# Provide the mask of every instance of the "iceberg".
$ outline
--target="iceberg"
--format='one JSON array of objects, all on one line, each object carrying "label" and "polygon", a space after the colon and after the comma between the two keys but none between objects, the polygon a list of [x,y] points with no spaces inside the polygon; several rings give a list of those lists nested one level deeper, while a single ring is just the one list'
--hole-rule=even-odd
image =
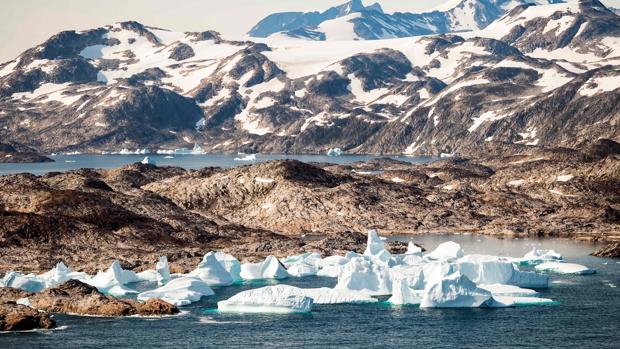
[{"label": "iceberg", "polygon": [[50,288],[55,287],[72,279],[83,280],[87,279],[89,277],[86,273],[80,272],[72,272],[63,262],[59,262],[54,268],[47,272],[38,276],[43,280],[46,288]]},{"label": "iceberg", "polygon": [[140,277],[134,272],[130,270],[123,270],[119,262],[115,260],[106,272],[100,271],[92,278],[83,281],[86,283],[97,288],[101,292],[105,294],[117,297],[122,297],[134,293],[139,293],[136,291],[124,287],[124,285],[135,282],[141,281]]},{"label": "iceberg", "polygon": [[289,274],[294,277],[301,277],[317,275],[319,262],[321,261],[321,255],[315,252],[316,253],[305,253],[298,255],[288,257],[282,261],[282,264],[286,266]]},{"label": "iceberg", "polygon": [[486,304],[488,307],[495,308],[513,307],[524,306],[531,306],[552,305],[559,304],[551,299],[534,297],[528,297],[498,296],[494,296],[492,300]]},{"label": "iceberg", "polygon": [[452,264],[445,261],[433,261],[423,265],[423,281],[425,285],[429,284],[433,284],[438,282],[449,275],[450,275],[457,271],[456,266]]},{"label": "iceberg", "polygon": [[408,255],[422,255],[422,248],[416,245],[412,242],[409,242],[408,245],[406,253]]},{"label": "iceberg", "polygon": [[524,257],[516,259],[520,264],[531,265],[536,265],[542,263],[546,261],[559,261],[563,260],[562,255],[558,253],[553,250],[543,250],[533,247],[532,251],[525,254]]},{"label": "iceberg", "polygon": [[479,307],[483,306],[492,299],[491,292],[480,288],[466,276],[457,271],[455,273],[443,278],[437,282],[429,284],[425,288],[420,306],[422,308],[452,308],[475,307]]},{"label": "iceberg", "polygon": [[453,260],[464,257],[464,252],[460,245],[454,242],[450,241],[441,244],[433,251],[424,256],[429,260],[439,260],[443,259],[448,260]]},{"label": "iceberg", "polygon": [[169,264],[166,256],[162,256],[159,260],[156,265],[156,280],[159,286],[161,286],[165,284],[170,281],[171,278],[169,268]]},{"label": "iceberg", "polygon": [[541,274],[534,272],[520,271],[515,269],[511,278],[507,283],[513,285],[525,288],[533,288],[537,289],[544,288],[548,288],[549,277],[547,275]]},{"label": "iceberg", "polygon": [[357,304],[374,303],[378,300],[363,292],[344,290],[325,288],[316,288],[314,289],[299,289],[300,295],[312,298],[314,304]]},{"label": "iceberg", "polygon": [[226,300],[218,302],[218,310],[224,312],[261,313],[308,313],[312,311],[313,299],[300,294],[300,289],[292,286],[284,285],[274,285],[241,292]]},{"label": "iceberg", "polygon": [[500,284],[492,284],[488,285],[479,285],[479,287],[490,292],[494,298],[497,297],[536,297],[540,294],[534,290],[518,287],[519,286]]},{"label": "iceberg", "polygon": [[368,258],[360,257],[353,257],[343,268],[338,277],[338,282],[335,288],[356,291],[363,291],[370,295],[390,295],[392,286],[388,268],[372,261]]},{"label": "iceberg", "polygon": [[19,272],[9,272],[3,278],[0,283],[4,287],[9,287],[19,289],[26,291],[35,293],[40,291],[44,289],[46,285],[45,281],[33,274],[29,274],[25,275]]},{"label": "iceberg", "polygon": [[143,301],[153,298],[160,299],[176,306],[184,306],[199,301],[202,297],[214,295],[214,293],[207,283],[197,278],[191,277],[181,277],[170,281],[163,286],[159,288],[138,294],[137,299]]},{"label": "iceberg", "polygon": [[238,153],[239,156],[234,158],[234,161],[244,161],[249,162],[258,160],[257,159],[256,154],[248,154]]},{"label": "iceberg", "polygon": [[243,280],[269,279],[281,279],[291,277],[287,271],[275,256],[268,256],[263,262],[255,263],[245,263],[241,265],[241,272],[240,274]]},{"label": "iceberg", "polygon": [[556,273],[561,274],[569,274],[584,275],[595,274],[596,270],[589,268],[585,266],[573,263],[553,262],[546,262],[535,267],[536,270],[540,271],[544,271]]},{"label": "iceberg", "polygon": [[392,296],[388,300],[389,303],[396,305],[417,305],[421,303],[421,300],[417,293],[410,287],[410,280],[406,277],[395,277],[392,282]]},{"label": "iceberg", "polygon": [[420,290],[424,289],[425,283],[424,272],[424,268],[422,265],[412,266],[401,265],[389,269],[390,276],[392,280],[401,279],[405,280],[407,286],[415,290]]},{"label": "iceberg", "polygon": [[196,269],[189,273],[190,276],[199,278],[210,286],[228,286],[233,284],[233,279],[226,269],[223,267],[217,259],[214,252],[209,252],[204,257]]},{"label": "iceberg", "polygon": [[368,231],[368,235],[367,246],[364,255],[373,258],[382,263],[387,263],[391,260],[391,255],[385,248],[384,238],[379,237],[376,229],[372,229]]},{"label": "iceberg", "polygon": [[316,276],[331,277],[336,278],[340,273],[345,265],[351,260],[345,257],[339,256],[329,256],[317,262],[319,269]]},{"label": "iceberg", "polygon": [[228,273],[229,273],[233,280],[233,282],[239,282],[243,280],[240,275],[241,269],[241,264],[238,259],[231,255],[223,252],[216,252],[215,255],[216,258]]},{"label": "iceberg", "polygon": [[495,256],[481,255],[468,255],[456,261],[456,269],[467,277],[476,284],[507,284],[521,287],[542,288],[548,287],[548,276],[530,272],[525,272],[518,270],[514,264],[505,258]]},{"label": "iceberg", "polygon": [[147,165],[151,165],[156,166],[156,162],[149,157],[147,156],[140,162],[143,164]]},{"label": "iceberg", "polygon": [[327,155],[331,157],[338,157],[342,155],[343,151],[339,148],[332,148],[328,150]]}]

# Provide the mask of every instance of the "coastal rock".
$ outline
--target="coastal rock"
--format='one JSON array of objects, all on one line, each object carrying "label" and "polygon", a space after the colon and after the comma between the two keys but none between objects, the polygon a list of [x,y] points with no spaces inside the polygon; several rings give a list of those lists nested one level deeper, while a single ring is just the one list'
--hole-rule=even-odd
[{"label": "coastal rock", "polygon": [[46,313],[30,307],[2,300],[0,303],[0,332],[7,331],[25,331],[37,329],[50,329],[56,326],[55,321]]},{"label": "coastal rock", "polygon": [[613,243],[609,244],[591,254],[594,256],[601,257],[617,258],[620,258],[620,243],[615,242],[617,243]]},{"label": "coastal rock", "polygon": [[77,280],[71,280],[55,288],[51,288],[35,294],[30,297],[31,307],[49,312],[104,316],[119,316],[142,315],[146,316],[157,315],[172,315],[180,312],[176,307],[168,303],[158,300],[150,300],[145,303],[129,300],[123,300],[102,294],[94,287]]}]

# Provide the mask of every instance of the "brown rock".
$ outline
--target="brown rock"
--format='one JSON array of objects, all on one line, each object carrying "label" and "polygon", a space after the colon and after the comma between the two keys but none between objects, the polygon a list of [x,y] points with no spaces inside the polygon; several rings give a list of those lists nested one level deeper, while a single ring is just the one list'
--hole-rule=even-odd
[{"label": "brown rock", "polygon": [[603,257],[616,258],[620,258],[620,243],[616,242],[615,243],[611,243],[593,253],[592,252],[592,256]]},{"label": "brown rock", "polygon": [[37,329],[50,329],[55,327],[55,321],[46,313],[27,306],[17,304],[13,302],[0,302],[0,331],[23,331]]}]

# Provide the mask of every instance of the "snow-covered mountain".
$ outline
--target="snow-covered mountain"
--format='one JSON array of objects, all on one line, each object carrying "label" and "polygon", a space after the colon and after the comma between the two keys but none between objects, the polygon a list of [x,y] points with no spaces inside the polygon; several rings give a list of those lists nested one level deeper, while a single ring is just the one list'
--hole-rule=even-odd
[{"label": "snow-covered mountain", "polygon": [[161,150],[198,147],[211,152],[323,152],[336,146],[350,152],[440,155],[492,141],[549,146],[575,146],[601,138],[620,139],[620,18],[595,0],[584,0],[552,5],[523,5],[514,8],[482,31],[382,40],[317,41],[279,37],[250,41],[227,41],[214,32],[179,33],[128,22],[80,32],[62,32],[7,63],[0,64],[0,139],[21,143],[40,151],[111,151],[123,148]]},{"label": "snow-covered mountain", "polygon": [[391,38],[398,38],[432,34],[438,34],[477,30],[482,29],[509,10],[516,6],[529,3],[549,3],[560,2],[556,0],[451,0],[426,13],[407,13],[397,12],[392,14],[384,13],[378,2],[368,7],[364,6],[361,0],[352,0],[342,5],[331,8],[321,13],[317,12],[288,12],[272,14],[261,21],[249,31],[248,35],[252,37],[263,38],[274,35],[315,40],[373,40]]}]

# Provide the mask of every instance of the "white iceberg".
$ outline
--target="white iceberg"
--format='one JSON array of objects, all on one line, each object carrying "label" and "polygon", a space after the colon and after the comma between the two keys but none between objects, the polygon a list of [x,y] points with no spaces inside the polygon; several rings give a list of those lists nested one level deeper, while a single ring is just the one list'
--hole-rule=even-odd
[{"label": "white iceberg", "polygon": [[561,274],[573,274],[582,275],[595,274],[596,270],[589,268],[585,266],[573,263],[553,262],[546,262],[536,266],[535,269],[539,271],[544,271],[556,273]]},{"label": "white iceberg", "polygon": [[86,283],[97,288],[101,292],[108,295],[119,297],[134,293],[139,293],[136,291],[123,286],[134,282],[142,281],[135,272],[128,270],[123,270],[119,262],[115,260],[106,272],[100,271],[92,278],[83,281]]},{"label": "white iceberg", "polygon": [[170,275],[169,264],[166,256],[162,256],[159,260],[156,265],[156,275],[157,275],[156,279],[157,283],[161,286],[165,284],[170,281],[171,277]]},{"label": "white iceberg", "polygon": [[517,262],[521,264],[534,265],[542,263],[546,261],[559,261],[563,260],[562,255],[558,253],[553,250],[544,250],[534,247],[531,251],[525,254],[524,257],[516,259]]},{"label": "white iceberg", "polygon": [[457,270],[468,277],[472,281],[477,284],[508,284],[522,287],[543,288],[548,287],[548,276],[530,272],[525,272],[518,270],[514,264],[507,259],[502,257],[483,255],[467,255],[455,262]]},{"label": "white iceberg", "polygon": [[150,157],[146,156],[141,162],[143,164],[147,165],[151,165],[156,166],[156,162],[152,159]]},{"label": "white iceberg", "polygon": [[391,255],[385,248],[384,238],[379,237],[376,229],[372,229],[368,231],[367,247],[363,255],[373,258],[382,263],[387,263],[391,260]]},{"label": "white iceberg", "polygon": [[416,290],[420,290],[424,289],[425,285],[424,270],[424,266],[420,265],[412,266],[404,265],[400,265],[389,269],[390,276],[393,281],[397,279],[404,279],[409,287]]},{"label": "white iceberg", "polygon": [[255,263],[245,263],[241,265],[241,274],[242,279],[246,280],[269,279],[281,279],[291,277],[287,271],[275,256],[268,256],[263,262]]},{"label": "white iceberg", "polygon": [[338,157],[342,155],[343,151],[339,148],[332,148],[328,150],[327,155],[331,157]]},{"label": "white iceberg", "polygon": [[408,245],[406,253],[408,255],[422,255],[422,248],[418,246],[412,242],[409,242]]},{"label": "white iceberg", "polygon": [[339,256],[330,256],[322,259],[318,262],[318,269],[317,276],[330,277],[336,278],[340,273],[344,267],[351,259],[345,257]]},{"label": "white iceberg", "polygon": [[452,241],[448,241],[439,245],[435,250],[425,255],[425,258],[432,260],[453,260],[464,257],[464,252],[460,245]]},{"label": "white iceberg", "polygon": [[38,292],[42,290],[46,287],[45,281],[33,274],[29,274],[25,275],[19,272],[8,272],[1,281],[0,283],[2,287],[9,287],[19,289],[30,292]]},{"label": "white iceberg", "polygon": [[47,272],[38,276],[45,282],[45,287],[48,288],[56,287],[72,279],[84,280],[90,277],[87,274],[82,272],[72,272],[63,262],[59,262],[54,268]]},{"label": "white iceberg", "polygon": [[363,292],[325,288],[315,288],[313,289],[299,289],[300,295],[312,298],[314,304],[355,304],[374,303],[378,300]]},{"label": "white iceberg", "polygon": [[283,260],[281,264],[285,265],[289,274],[294,277],[301,277],[317,275],[318,270],[318,266],[321,260],[321,255],[315,252],[313,253],[305,253],[298,255],[288,257]]},{"label": "white iceberg", "polygon": [[497,297],[536,297],[540,294],[534,290],[518,287],[519,286],[500,284],[492,284],[486,285],[482,284],[484,285],[479,285],[479,287],[486,290],[490,292],[494,298]]},{"label": "white iceberg", "polygon": [[239,156],[234,158],[234,161],[244,161],[249,162],[258,160],[257,159],[256,154],[246,154],[240,153],[237,155]]},{"label": "white iceberg", "polygon": [[452,308],[475,307],[479,307],[483,306],[492,299],[490,292],[480,288],[466,276],[458,272],[456,272],[434,283],[428,284],[425,288],[420,306],[422,308]]},{"label": "white iceberg", "polygon": [[410,287],[410,280],[406,277],[395,277],[392,282],[392,296],[388,300],[389,303],[397,305],[417,305],[421,303],[421,299],[416,291]]},{"label": "white iceberg", "polygon": [[423,271],[423,281],[425,285],[429,284],[433,284],[438,282],[444,278],[452,274],[457,271],[456,265],[442,260],[443,261],[433,261],[423,265],[422,267]]},{"label": "white iceberg", "polygon": [[214,293],[207,283],[197,278],[191,277],[181,277],[170,281],[160,288],[140,293],[137,297],[140,300],[145,301],[152,298],[160,299],[176,306],[184,306],[199,301],[202,297],[214,295]]},{"label": "white iceberg", "polygon": [[210,286],[228,286],[233,284],[233,279],[226,269],[223,267],[217,259],[214,252],[208,252],[203,258],[197,268],[189,273],[189,276],[196,277],[207,283]]},{"label": "white iceberg", "polygon": [[309,297],[301,295],[299,289],[295,287],[286,285],[274,285],[241,292],[226,300],[218,302],[218,310],[224,312],[263,313],[308,313],[312,311],[313,299]]},{"label": "white iceberg", "polygon": [[343,268],[338,277],[338,282],[335,288],[356,291],[363,291],[370,295],[387,295],[391,294],[391,280],[388,268],[384,266],[374,262],[368,258],[358,257],[353,257]]},{"label": "white iceberg", "polygon": [[233,282],[238,282],[243,280],[240,275],[241,271],[241,264],[239,260],[233,256],[229,254],[222,252],[216,252],[215,255],[216,258],[228,273],[229,273],[233,280]]}]

